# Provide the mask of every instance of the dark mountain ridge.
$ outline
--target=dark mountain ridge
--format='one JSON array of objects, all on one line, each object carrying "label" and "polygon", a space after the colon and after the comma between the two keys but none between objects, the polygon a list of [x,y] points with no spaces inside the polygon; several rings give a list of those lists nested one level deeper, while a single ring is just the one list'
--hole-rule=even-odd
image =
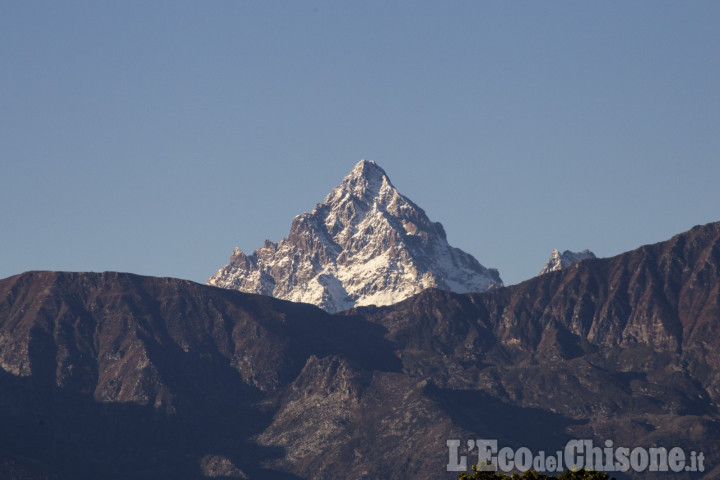
[{"label": "dark mountain ridge", "polygon": [[[200,478],[203,455],[189,462],[204,447],[212,457],[213,452],[258,450],[245,443],[269,421],[275,394],[299,374],[308,358],[337,354],[368,369],[398,365],[378,326],[353,319],[342,325],[316,307],[230,291],[174,279],[146,277],[110,272],[100,274],[32,272],[0,281],[0,363],[3,369],[2,449],[46,463],[63,478],[123,478],[132,472],[132,478]],[[254,459],[269,457],[265,453],[234,461],[237,468],[250,474],[262,471]]]},{"label": "dark mountain ridge", "polygon": [[14,468],[15,478],[400,478],[411,472],[419,478],[453,478],[444,470],[449,458],[445,439],[496,438],[503,445],[555,451],[571,438],[612,439],[616,445],[681,447],[704,452],[707,472],[672,474],[671,478],[713,478],[718,473],[720,440],[718,327],[720,323],[720,222],[694,228],[669,240],[607,259],[590,259],[515,285],[480,294],[457,294],[431,289],[393,306],[358,308],[332,316],[315,307],[178,280],[117,273],[30,272],[0,281],[0,464]]}]

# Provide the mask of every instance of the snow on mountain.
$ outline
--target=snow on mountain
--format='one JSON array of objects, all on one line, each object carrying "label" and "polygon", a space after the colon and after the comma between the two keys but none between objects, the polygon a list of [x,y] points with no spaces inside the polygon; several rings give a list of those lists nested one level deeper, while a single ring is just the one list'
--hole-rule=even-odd
[{"label": "snow on mountain", "polygon": [[553,249],[550,257],[543,268],[538,275],[542,275],[549,272],[556,271],[569,266],[582,260],[590,258],[597,258],[590,250],[586,249],[580,252],[574,252],[567,250],[561,253],[557,249]]},{"label": "snow on mountain", "polygon": [[387,305],[395,303],[431,287],[458,292],[478,292],[503,285],[497,270],[484,268],[472,255],[449,245],[442,225],[429,219],[423,210],[397,191],[382,168],[372,161],[361,160],[327,197],[310,212],[295,217],[288,236],[277,243],[266,240],[264,246],[248,256],[236,247],[229,262],[207,281],[210,285],[273,296],[282,299],[315,304],[331,313],[363,305]]}]

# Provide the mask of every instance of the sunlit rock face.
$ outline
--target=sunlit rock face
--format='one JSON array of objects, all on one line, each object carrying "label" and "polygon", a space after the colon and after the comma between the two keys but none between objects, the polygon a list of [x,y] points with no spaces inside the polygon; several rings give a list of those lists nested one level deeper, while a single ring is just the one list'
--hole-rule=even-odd
[{"label": "sunlit rock face", "polygon": [[208,280],[210,285],[273,296],[277,298],[314,304],[330,312],[336,312],[357,306],[394,304],[431,287],[459,293],[480,292],[503,285],[497,270],[485,268],[471,255],[448,244],[442,224],[430,220],[422,209],[397,191],[383,169],[374,162],[361,160],[331,193],[310,212],[297,216],[293,221],[289,235],[278,243],[268,241],[251,255],[246,255],[237,247],[233,253],[230,262]]}]

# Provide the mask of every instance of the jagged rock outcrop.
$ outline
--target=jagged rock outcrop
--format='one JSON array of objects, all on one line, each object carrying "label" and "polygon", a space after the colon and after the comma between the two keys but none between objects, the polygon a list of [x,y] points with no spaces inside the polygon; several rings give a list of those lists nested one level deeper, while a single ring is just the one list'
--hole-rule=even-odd
[{"label": "jagged rock outcrop", "polygon": [[587,249],[580,252],[574,252],[567,250],[561,253],[558,249],[553,249],[550,257],[543,268],[538,275],[542,275],[551,272],[560,270],[576,263],[582,260],[593,258],[597,258],[594,253]]},{"label": "jagged rock outcrop", "polygon": [[263,247],[248,256],[236,247],[228,264],[209,279],[208,284],[248,292],[268,295],[283,299],[314,304],[330,312],[335,312],[362,305],[390,305],[432,287],[455,292],[480,292],[503,285],[497,270],[484,268],[472,255],[449,245],[442,225],[429,219],[423,210],[397,191],[384,171],[375,162],[363,160],[356,165],[347,177],[313,211],[294,218],[289,235],[277,244],[266,240]]}]

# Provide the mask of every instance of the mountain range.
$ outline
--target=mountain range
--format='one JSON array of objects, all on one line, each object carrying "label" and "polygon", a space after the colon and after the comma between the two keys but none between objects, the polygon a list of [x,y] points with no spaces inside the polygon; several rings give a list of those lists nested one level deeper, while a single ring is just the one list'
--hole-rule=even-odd
[{"label": "mountain range", "polygon": [[236,247],[228,263],[207,281],[210,285],[273,296],[281,299],[314,304],[332,313],[363,305],[390,305],[429,288],[438,288],[459,293],[484,291],[504,285],[497,270],[485,268],[471,255],[448,244],[445,231],[441,224],[430,220],[421,208],[397,191],[383,169],[373,161],[361,160],[330,194],[310,212],[295,217],[288,236],[277,243],[266,240],[263,247],[248,256]]},{"label": "mountain range", "polygon": [[[659,474],[612,473],[616,478],[718,478],[720,466],[720,222],[694,228],[667,241],[608,258],[586,260],[515,285],[477,293],[454,293],[434,287],[389,306],[360,306],[333,315],[314,306],[180,280],[119,273],[30,272],[0,280],[0,471],[14,479],[173,479],[234,478],[331,479],[457,478],[448,471],[447,439],[497,439],[501,445],[554,452],[572,438],[594,439],[597,445],[611,438],[616,445],[677,447],[704,452],[706,471]],[[439,230],[418,220],[418,231]]]}]

